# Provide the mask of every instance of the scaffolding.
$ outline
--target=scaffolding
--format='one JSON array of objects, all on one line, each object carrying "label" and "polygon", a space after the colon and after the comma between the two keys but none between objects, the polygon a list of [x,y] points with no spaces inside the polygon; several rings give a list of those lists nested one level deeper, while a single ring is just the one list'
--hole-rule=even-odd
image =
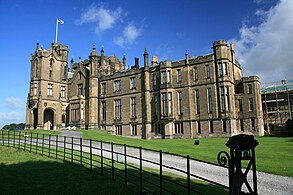
[{"label": "scaffolding", "polygon": [[283,80],[279,82],[275,82],[265,83],[261,84],[261,88],[262,102],[265,130],[267,134],[284,134],[290,128],[288,124],[292,119],[293,103],[293,80]]}]

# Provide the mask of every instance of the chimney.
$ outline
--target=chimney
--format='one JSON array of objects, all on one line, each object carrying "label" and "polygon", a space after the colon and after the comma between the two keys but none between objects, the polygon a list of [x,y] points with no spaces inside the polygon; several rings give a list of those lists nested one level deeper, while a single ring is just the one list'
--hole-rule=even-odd
[{"label": "chimney", "polygon": [[186,64],[189,64],[189,59],[188,52],[186,50],[185,57]]},{"label": "chimney", "polygon": [[135,68],[139,68],[139,58],[136,57],[135,60]]}]

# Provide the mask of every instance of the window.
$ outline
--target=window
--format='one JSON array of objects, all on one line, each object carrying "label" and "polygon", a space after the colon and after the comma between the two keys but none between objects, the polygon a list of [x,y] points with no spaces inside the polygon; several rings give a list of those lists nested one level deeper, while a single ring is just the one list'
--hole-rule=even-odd
[{"label": "window", "polygon": [[238,111],[241,112],[242,112],[242,99],[238,99]]},{"label": "window", "polygon": [[196,82],[198,79],[198,69],[199,68],[195,67],[193,69],[193,77]]},{"label": "window", "polygon": [[130,78],[130,89],[136,89],[136,79],[137,78],[134,77]]},{"label": "window", "polygon": [[116,135],[122,135],[122,126],[120,125],[116,125],[115,127],[115,131]]},{"label": "window", "polygon": [[198,121],[196,122],[197,126],[197,133],[200,134],[201,134],[201,126],[200,121]]},{"label": "window", "polygon": [[61,88],[60,97],[64,98],[65,96],[65,86],[61,86]]},{"label": "window", "polygon": [[52,96],[53,94],[52,95],[53,91],[52,93],[53,89],[53,84],[48,84],[48,89],[47,94],[48,96]]},{"label": "window", "polygon": [[82,76],[82,75],[81,71],[78,75],[79,75],[78,79],[81,80]]},{"label": "window", "polygon": [[214,121],[209,121],[209,131],[212,135],[214,133],[213,122]]},{"label": "window", "polygon": [[208,112],[211,113],[212,113],[213,109],[212,108],[212,93],[211,88],[209,88],[207,89],[208,103]]},{"label": "window", "polygon": [[181,82],[182,80],[182,73],[181,69],[178,69],[177,72],[177,82]]},{"label": "window", "polygon": [[78,95],[83,95],[83,84],[78,84]]},{"label": "window", "polygon": [[183,101],[182,92],[178,92],[178,101],[179,105],[178,103],[179,110],[178,108],[179,112],[178,114],[181,115],[183,114]]},{"label": "window", "polygon": [[156,86],[157,84],[157,77],[154,73],[153,75],[153,86]]},{"label": "window", "polygon": [[162,80],[161,78],[161,84],[164,84],[172,82],[171,81],[171,79],[170,70],[165,71],[167,70],[161,72],[161,76]]},{"label": "window", "polygon": [[104,94],[102,95],[106,94],[106,83],[101,83],[101,94]]},{"label": "window", "polygon": [[52,57],[50,60],[50,64],[49,75],[50,80],[52,77],[53,61]]},{"label": "window", "polygon": [[153,132],[156,134],[161,134],[162,133],[161,129],[163,128],[161,124],[159,123],[153,123]]},{"label": "window", "polygon": [[122,108],[121,99],[116,100],[114,101],[115,103],[115,119],[122,119]]},{"label": "window", "polygon": [[154,115],[155,117],[158,116],[158,95],[156,94],[154,94]]},{"label": "window", "polygon": [[71,115],[71,120],[72,122],[76,122],[80,120],[80,104],[78,103],[74,103],[70,105]]},{"label": "window", "polygon": [[200,103],[199,90],[197,90],[195,91],[196,101],[196,114],[200,114]]},{"label": "window", "polygon": [[208,65],[205,66],[206,72],[206,78],[209,79],[210,79],[210,66]]},{"label": "window", "polygon": [[252,85],[250,84],[248,84],[248,93],[251,94],[252,92]]},{"label": "window", "polygon": [[254,110],[253,99],[254,98],[249,98],[249,111],[253,111]]},{"label": "window", "polygon": [[226,133],[227,131],[227,127],[226,120],[222,120],[223,126],[223,132]]},{"label": "window", "polygon": [[240,131],[243,132],[244,132],[244,126],[243,119],[240,119]]},{"label": "window", "polygon": [[114,81],[114,88],[115,92],[121,91],[121,80],[116,80],[118,81]]},{"label": "window", "polygon": [[255,131],[255,118],[251,118],[250,120],[251,126],[251,130],[254,131]]},{"label": "window", "polygon": [[227,63],[225,62],[221,63],[218,64],[219,70],[219,76],[221,77],[225,75],[228,75]]},{"label": "window", "polygon": [[38,85],[37,83],[34,83],[33,94],[33,95],[37,95],[37,91]]},{"label": "window", "polygon": [[137,125],[135,124],[131,124],[131,135],[137,135]]},{"label": "window", "polygon": [[131,116],[132,118],[136,118],[137,117],[136,112],[136,97],[131,97]]},{"label": "window", "polygon": [[50,67],[49,73],[49,77],[51,80],[52,76],[52,69]]},{"label": "window", "polygon": [[106,120],[106,101],[101,101],[102,107],[102,120]]},{"label": "window", "polygon": [[183,122],[178,122],[180,123],[175,123],[175,134],[183,134]]},{"label": "window", "polygon": [[172,114],[172,93],[170,92],[166,93],[162,93],[162,112],[163,116],[167,116]]},{"label": "window", "polygon": [[221,91],[221,107],[222,111],[229,111],[230,107],[229,92],[229,87],[222,87],[224,86],[220,87]]}]

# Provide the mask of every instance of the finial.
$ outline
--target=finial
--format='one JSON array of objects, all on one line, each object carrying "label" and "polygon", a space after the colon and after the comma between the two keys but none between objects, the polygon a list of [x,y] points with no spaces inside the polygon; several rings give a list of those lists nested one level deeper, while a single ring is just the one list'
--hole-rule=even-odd
[{"label": "finial", "polygon": [[144,54],[148,54],[146,47],[144,53]]},{"label": "finial", "polygon": [[79,57],[79,62],[81,62],[81,57]]},{"label": "finial", "polygon": [[37,48],[39,48],[39,40],[37,40],[36,47]]},{"label": "finial", "polygon": [[102,44],[101,54],[104,54],[104,49]]},{"label": "finial", "polygon": [[187,49],[185,55],[188,55],[188,52]]},{"label": "finial", "polygon": [[96,47],[94,43],[93,48],[93,50],[96,50]]},{"label": "finial", "polygon": [[70,62],[73,63],[74,63],[74,57],[73,55]]}]

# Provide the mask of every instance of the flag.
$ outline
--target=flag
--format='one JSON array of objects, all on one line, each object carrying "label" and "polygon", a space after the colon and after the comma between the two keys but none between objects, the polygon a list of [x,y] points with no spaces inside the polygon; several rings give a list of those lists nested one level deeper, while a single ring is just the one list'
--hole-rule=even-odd
[{"label": "flag", "polygon": [[60,25],[64,24],[64,21],[60,19],[58,19],[58,23],[62,24]]}]

